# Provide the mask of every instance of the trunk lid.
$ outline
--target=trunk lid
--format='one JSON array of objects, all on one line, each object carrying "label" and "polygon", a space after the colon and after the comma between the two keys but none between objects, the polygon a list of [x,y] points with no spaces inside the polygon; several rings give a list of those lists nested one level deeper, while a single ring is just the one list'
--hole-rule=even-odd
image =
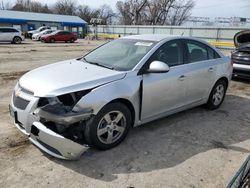
[{"label": "trunk lid", "polygon": [[250,47],[250,30],[243,30],[245,31],[241,31],[235,34],[234,37],[234,43],[237,48],[241,46],[246,46]]}]

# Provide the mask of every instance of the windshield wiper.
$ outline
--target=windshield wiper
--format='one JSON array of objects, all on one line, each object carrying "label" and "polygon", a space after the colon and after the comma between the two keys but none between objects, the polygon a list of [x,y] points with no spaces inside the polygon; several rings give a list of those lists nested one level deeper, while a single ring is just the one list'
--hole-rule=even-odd
[{"label": "windshield wiper", "polygon": [[85,57],[84,56],[83,60],[88,63],[91,64],[95,65],[106,68],[113,70],[114,70],[114,67],[108,65],[100,64],[101,63],[87,61]]}]

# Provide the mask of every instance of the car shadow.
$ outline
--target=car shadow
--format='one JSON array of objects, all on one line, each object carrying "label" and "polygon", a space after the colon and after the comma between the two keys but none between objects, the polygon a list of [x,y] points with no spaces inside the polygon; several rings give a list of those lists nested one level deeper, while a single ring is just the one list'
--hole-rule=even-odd
[{"label": "car shadow", "polygon": [[232,80],[238,82],[247,83],[245,84],[250,84],[250,79],[245,78],[233,77]]},{"label": "car shadow", "polygon": [[76,161],[66,161],[47,156],[50,160],[85,176],[104,181],[112,181],[116,179],[118,174],[131,173],[148,172],[159,169],[171,168],[200,153],[217,148],[225,150],[232,150],[240,152],[249,153],[249,148],[243,148],[233,145],[234,144],[250,139],[250,117],[249,113],[250,99],[231,95],[227,95],[224,103],[218,110],[212,111],[207,110],[202,107],[195,108],[137,127],[131,130],[126,140],[121,144],[115,148],[105,151],[99,151],[94,149],[90,149],[82,155],[80,159]]}]

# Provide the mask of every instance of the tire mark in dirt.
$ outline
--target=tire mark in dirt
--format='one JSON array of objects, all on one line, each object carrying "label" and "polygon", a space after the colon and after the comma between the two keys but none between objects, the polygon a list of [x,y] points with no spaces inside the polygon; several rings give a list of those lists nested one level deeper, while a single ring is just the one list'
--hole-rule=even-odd
[{"label": "tire mark in dirt", "polygon": [[24,71],[15,72],[5,73],[0,73],[0,77],[5,81],[10,80],[15,80],[20,77],[24,74],[28,72],[28,70]]}]

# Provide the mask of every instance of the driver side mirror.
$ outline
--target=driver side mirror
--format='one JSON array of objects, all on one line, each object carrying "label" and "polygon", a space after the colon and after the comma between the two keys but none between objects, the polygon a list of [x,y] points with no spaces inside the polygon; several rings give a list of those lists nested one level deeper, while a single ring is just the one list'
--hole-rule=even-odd
[{"label": "driver side mirror", "polygon": [[170,67],[165,63],[161,61],[154,61],[150,63],[149,68],[147,71],[149,73],[165,73],[169,71],[170,69]]}]

